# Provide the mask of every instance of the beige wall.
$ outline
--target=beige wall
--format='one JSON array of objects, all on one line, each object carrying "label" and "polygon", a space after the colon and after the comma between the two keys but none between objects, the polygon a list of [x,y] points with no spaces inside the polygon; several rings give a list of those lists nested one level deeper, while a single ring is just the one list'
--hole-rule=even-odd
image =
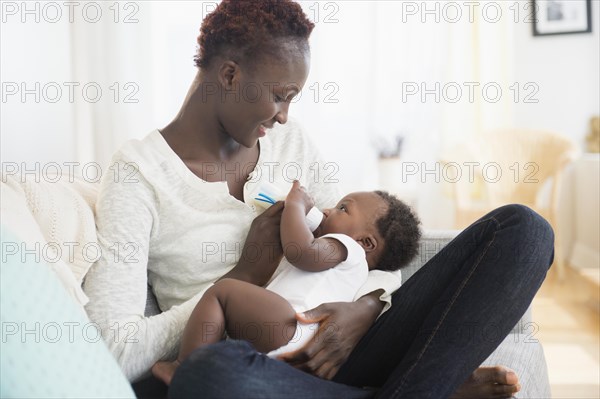
[{"label": "beige wall", "polygon": [[[520,128],[545,129],[555,131],[569,137],[583,150],[586,136],[588,132],[590,117],[600,113],[600,18],[600,1],[592,0],[592,33],[533,37],[531,24],[518,24],[515,28],[514,43],[515,80],[519,82],[535,82],[540,89],[535,97],[540,101],[535,104],[519,102],[515,108],[515,127]],[[593,226],[598,220],[597,179],[596,186],[586,184],[580,181],[578,190],[575,180],[575,169],[579,170],[579,179],[586,175],[591,183],[590,175],[580,170],[590,163],[585,162],[580,164],[570,166],[566,171],[561,196],[559,224],[563,238],[565,255],[568,259],[573,253],[577,230],[579,235],[589,235],[591,229],[596,229],[596,258],[598,254],[597,224]],[[582,218],[581,214],[589,214],[591,218]],[[580,207],[579,214],[575,212],[576,207]],[[595,204],[591,199],[596,198]],[[582,201],[582,194],[586,199]]]}]

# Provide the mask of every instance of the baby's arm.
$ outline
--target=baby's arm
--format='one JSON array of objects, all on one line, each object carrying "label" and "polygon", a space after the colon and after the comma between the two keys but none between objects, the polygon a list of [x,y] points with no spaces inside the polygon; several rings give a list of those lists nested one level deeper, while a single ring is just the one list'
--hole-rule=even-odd
[{"label": "baby's arm", "polygon": [[334,267],[347,258],[347,248],[337,240],[328,238],[315,238],[306,222],[306,213],[315,205],[312,199],[298,181],[294,181],[292,188],[286,199],[281,221],[281,239],[285,258],[293,265],[303,270],[316,272],[325,270]]}]

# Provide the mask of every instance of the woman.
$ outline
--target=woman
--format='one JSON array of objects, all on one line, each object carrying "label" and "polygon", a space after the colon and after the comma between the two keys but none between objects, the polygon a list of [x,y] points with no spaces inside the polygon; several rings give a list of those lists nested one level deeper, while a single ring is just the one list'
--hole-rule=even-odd
[{"label": "woman", "polygon": [[[323,165],[314,147],[296,127],[286,127],[290,102],[304,85],[309,71],[309,36],[314,26],[292,1],[224,1],[203,21],[196,60],[199,71],[177,116],[169,125],[123,147],[114,157],[115,174],[103,182],[96,209],[99,241],[104,254],[87,275],[84,288],[89,297],[88,315],[101,326],[104,337],[130,381],[141,377],[160,359],[174,359],[184,325],[202,293],[215,281],[225,276],[264,285],[274,273],[282,254],[278,229],[282,205],[276,204],[258,217],[252,201],[262,180],[281,184],[297,177],[313,196],[318,207],[330,207],[340,197],[335,187],[309,174],[314,165]],[[320,321],[322,333],[301,350],[286,357],[287,363],[266,358],[244,343],[229,341],[195,351],[177,370],[170,389],[170,396],[271,397],[336,397],[371,397],[375,392],[382,397],[508,396],[519,389],[517,375],[503,367],[476,369],[521,317],[541,284],[552,261],[553,234],[547,222],[525,206],[502,206],[474,223],[393,294],[400,284],[393,274],[372,274],[354,302],[326,304],[304,314],[306,322]],[[151,284],[164,313],[150,318],[143,318],[147,281]],[[494,340],[484,340],[478,332],[492,324],[498,327]],[[475,334],[463,334],[466,325],[473,326]],[[529,252],[520,251],[525,242]]]}]

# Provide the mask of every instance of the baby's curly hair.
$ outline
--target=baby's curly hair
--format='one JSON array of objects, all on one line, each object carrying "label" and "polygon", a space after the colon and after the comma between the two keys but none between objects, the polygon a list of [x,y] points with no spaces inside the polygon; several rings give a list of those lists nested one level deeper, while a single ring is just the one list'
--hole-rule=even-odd
[{"label": "baby's curly hair", "polygon": [[208,68],[215,56],[221,54],[247,61],[252,65],[263,56],[274,55],[281,59],[281,49],[276,44],[281,41],[295,43],[298,49],[308,49],[308,39],[315,25],[307,17],[299,4],[289,0],[223,0],[212,13],[206,16],[200,29],[200,34],[197,40],[199,47],[194,59],[196,66],[201,69]]},{"label": "baby's curly hair", "polygon": [[376,268],[380,270],[394,271],[406,266],[417,255],[421,234],[419,225],[421,223],[418,217],[409,206],[397,198],[384,191],[375,191],[388,205],[387,213],[381,217],[376,222],[376,226],[380,234],[384,240],[384,247]]}]

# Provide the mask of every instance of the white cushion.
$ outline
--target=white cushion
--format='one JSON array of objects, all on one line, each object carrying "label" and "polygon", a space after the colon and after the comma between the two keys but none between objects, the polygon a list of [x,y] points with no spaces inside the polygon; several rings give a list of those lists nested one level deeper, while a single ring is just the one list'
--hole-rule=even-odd
[{"label": "white cushion", "polygon": [[[89,322],[84,311],[73,302],[53,273],[29,256],[24,262],[18,257],[10,257],[3,262],[0,271],[0,292],[2,335],[0,363],[0,398],[135,398],[134,393],[116,361],[106,346],[96,324]],[[0,226],[1,244],[22,241],[21,237],[16,236],[4,226]],[[3,184],[3,195],[6,188]]]},{"label": "white cushion", "polygon": [[[36,182],[35,177],[14,175],[8,176],[2,174],[1,193],[2,224],[6,226],[18,236],[24,241],[16,244],[19,252],[13,256],[41,258],[41,264],[48,264],[71,295],[79,304],[84,305],[88,300],[81,288],[83,278],[95,260],[98,248],[93,209],[93,204],[97,190],[96,185],[86,183],[76,179],[72,183],[67,176],[56,179],[40,179]],[[25,251],[34,250],[34,254]]]}]

